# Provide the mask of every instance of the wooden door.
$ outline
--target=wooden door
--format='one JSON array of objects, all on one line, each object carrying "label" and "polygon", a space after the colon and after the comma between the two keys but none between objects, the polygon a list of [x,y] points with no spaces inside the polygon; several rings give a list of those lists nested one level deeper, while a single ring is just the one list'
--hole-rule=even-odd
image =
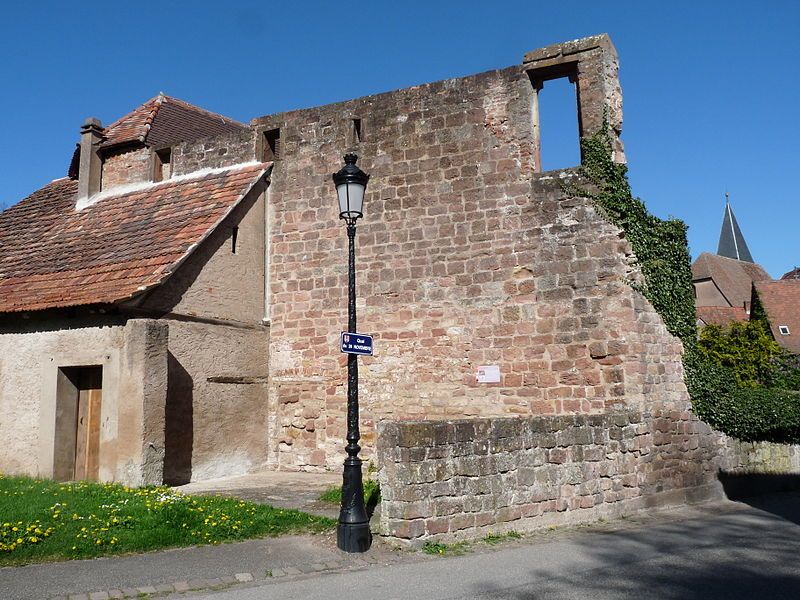
[{"label": "wooden door", "polygon": [[99,473],[99,456],[102,397],[102,367],[97,367],[80,369],[78,387],[79,391],[78,402],[75,458],[74,479],[97,481]]}]

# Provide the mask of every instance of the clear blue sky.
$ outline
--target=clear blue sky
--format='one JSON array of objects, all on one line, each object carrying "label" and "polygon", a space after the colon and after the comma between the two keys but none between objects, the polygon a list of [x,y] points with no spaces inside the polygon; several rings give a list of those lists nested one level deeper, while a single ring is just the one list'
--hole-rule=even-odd
[{"label": "clear blue sky", "polygon": [[[14,203],[50,180],[64,176],[83,120],[94,115],[107,124],[160,91],[241,120],[289,109],[306,107],[517,64],[525,52],[552,43],[608,31],[620,54],[625,118],[623,135],[634,190],[659,217],[676,216],[688,222],[691,252],[716,251],[726,188],[752,254],[774,277],[800,263],[800,197],[794,188],[800,156],[800,75],[800,3],[795,1],[547,2],[521,1],[281,2],[89,2],[15,2],[5,4],[0,27],[0,106],[5,134],[0,147],[0,205]],[[574,135],[555,135],[549,142],[544,122],[545,155],[555,167],[575,150]],[[554,123],[571,118],[573,105],[545,87]]]}]

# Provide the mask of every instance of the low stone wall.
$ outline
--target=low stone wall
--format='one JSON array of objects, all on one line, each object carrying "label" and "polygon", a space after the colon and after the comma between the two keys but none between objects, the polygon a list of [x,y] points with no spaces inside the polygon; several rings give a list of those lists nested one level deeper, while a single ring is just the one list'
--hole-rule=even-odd
[{"label": "low stone wall", "polygon": [[725,437],[724,458],[719,476],[728,499],[736,500],[767,494],[800,489],[800,446],[765,442],[747,442]]},{"label": "low stone wall", "polygon": [[732,438],[726,438],[727,460],[723,468],[726,473],[788,474],[800,474],[800,445],[779,444],[767,442],[745,442]]},{"label": "low stone wall", "polygon": [[378,427],[377,457],[382,495],[380,534],[402,544],[417,546],[426,540],[447,541],[480,537],[490,532],[521,531],[622,516],[649,507],[664,506],[721,497],[723,491],[717,479],[722,438],[688,412],[670,412],[659,415],[623,411],[597,415],[577,415],[546,417],[496,418],[450,421],[382,422]]}]

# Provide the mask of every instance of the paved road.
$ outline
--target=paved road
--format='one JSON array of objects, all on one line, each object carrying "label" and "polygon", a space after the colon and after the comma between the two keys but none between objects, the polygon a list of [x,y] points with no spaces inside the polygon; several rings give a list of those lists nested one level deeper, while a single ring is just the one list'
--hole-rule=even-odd
[{"label": "paved road", "polygon": [[786,494],[753,501],[750,506],[731,503],[709,505],[673,519],[614,531],[587,530],[512,545],[495,551],[481,551],[460,556],[329,574],[260,582],[252,586],[199,595],[208,600],[259,600],[266,599],[329,600],[341,598],[418,599],[617,599],[621,598],[700,599],[800,599],[800,495]]}]

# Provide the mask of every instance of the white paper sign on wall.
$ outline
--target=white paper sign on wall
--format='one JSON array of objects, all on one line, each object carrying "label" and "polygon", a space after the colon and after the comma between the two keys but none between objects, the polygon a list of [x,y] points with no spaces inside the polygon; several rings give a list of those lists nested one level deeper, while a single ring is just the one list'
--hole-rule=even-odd
[{"label": "white paper sign on wall", "polygon": [[501,381],[500,376],[500,369],[498,365],[487,365],[483,366],[478,366],[476,377],[478,383],[498,383]]}]

